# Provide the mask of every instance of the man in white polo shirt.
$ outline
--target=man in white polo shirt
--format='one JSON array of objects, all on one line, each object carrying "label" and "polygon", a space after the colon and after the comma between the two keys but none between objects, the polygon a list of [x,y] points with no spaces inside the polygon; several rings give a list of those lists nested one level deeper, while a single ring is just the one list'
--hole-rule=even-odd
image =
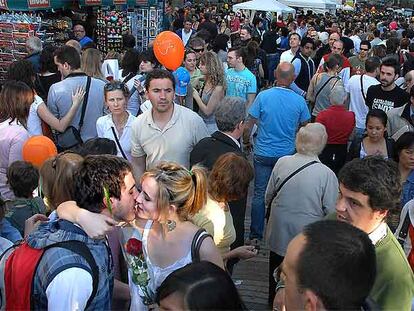
[{"label": "man in white polo shirt", "polygon": [[299,34],[295,33],[290,33],[289,38],[289,43],[290,49],[282,53],[280,58],[280,62],[287,62],[291,63],[292,61],[295,57],[299,50],[300,46],[301,39]]},{"label": "man in white polo shirt", "polygon": [[132,163],[134,168],[135,178],[139,178],[145,170],[152,167],[161,161],[171,161],[176,162],[188,168],[189,166],[189,156],[194,146],[203,138],[209,136],[207,129],[205,124],[199,115],[187,108],[173,103],[173,99],[175,94],[175,80],[173,75],[169,71],[157,69],[147,74],[145,85],[147,98],[151,101],[152,109],[145,112],[138,116],[132,127],[131,147]]}]

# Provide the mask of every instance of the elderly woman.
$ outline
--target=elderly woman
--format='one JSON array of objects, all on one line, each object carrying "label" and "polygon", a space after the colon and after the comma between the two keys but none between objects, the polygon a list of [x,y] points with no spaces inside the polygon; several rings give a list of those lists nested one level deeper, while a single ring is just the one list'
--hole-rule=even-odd
[{"label": "elderly woman", "polygon": [[[319,161],[318,156],[325,147],[327,140],[327,133],[324,126],[319,123],[311,123],[300,129],[296,137],[296,154],[280,158],[274,167],[266,190],[265,199],[266,206],[271,206],[270,215],[266,236],[270,250],[269,271],[274,271],[283,260],[289,242],[308,224],[322,219],[329,213],[334,211],[338,190],[338,182],[334,173],[326,166]],[[272,302],[276,286],[273,276],[269,274],[269,302]]]}]

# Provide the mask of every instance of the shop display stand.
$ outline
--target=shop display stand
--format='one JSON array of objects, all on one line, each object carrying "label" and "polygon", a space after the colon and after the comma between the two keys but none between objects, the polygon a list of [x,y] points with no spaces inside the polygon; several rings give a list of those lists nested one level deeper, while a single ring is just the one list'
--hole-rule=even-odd
[{"label": "shop display stand", "polygon": [[116,52],[122,51],[122,35],[129,33],[129,24],[127,15],[127,11],[110,10],[112,9],[103,7],[98,10],[97,13],[96,41],[98,49],[105,54],[111,51]]}]

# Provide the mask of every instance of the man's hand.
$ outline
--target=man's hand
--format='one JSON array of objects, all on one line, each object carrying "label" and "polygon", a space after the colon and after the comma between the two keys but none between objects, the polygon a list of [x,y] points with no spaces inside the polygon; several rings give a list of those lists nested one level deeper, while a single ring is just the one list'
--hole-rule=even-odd
[{"label": "man's hand", "polygon": [[36,214],[26,220],[25,223],[24,235],[25,237],[28,235],[37,228],[38,225],[49,220],[48,217],[42,214]]}]

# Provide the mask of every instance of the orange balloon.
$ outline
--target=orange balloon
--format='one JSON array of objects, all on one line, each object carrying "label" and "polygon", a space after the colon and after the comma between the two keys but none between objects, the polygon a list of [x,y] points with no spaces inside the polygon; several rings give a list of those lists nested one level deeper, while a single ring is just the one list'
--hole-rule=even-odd
[{"label": "orange balloon", "polygon": [[182,41],[178,35],[173,32],[169,31],[164,31],[157,35],[154,41],[153,47],[154,53],[157,59],[162,65],[171,70],[175,70],[180,67],[183,61],[184,55],[184,46]]},{"label": "orange balloon", "polygon": [[57,149],[53,141],[47,137],[41,135],[39,136],[33,136],[28,139],[23,146],[22,152],[24,160],[31,163],[36,167],[40,168],[44,162],[49,158],[57,155]]}]

